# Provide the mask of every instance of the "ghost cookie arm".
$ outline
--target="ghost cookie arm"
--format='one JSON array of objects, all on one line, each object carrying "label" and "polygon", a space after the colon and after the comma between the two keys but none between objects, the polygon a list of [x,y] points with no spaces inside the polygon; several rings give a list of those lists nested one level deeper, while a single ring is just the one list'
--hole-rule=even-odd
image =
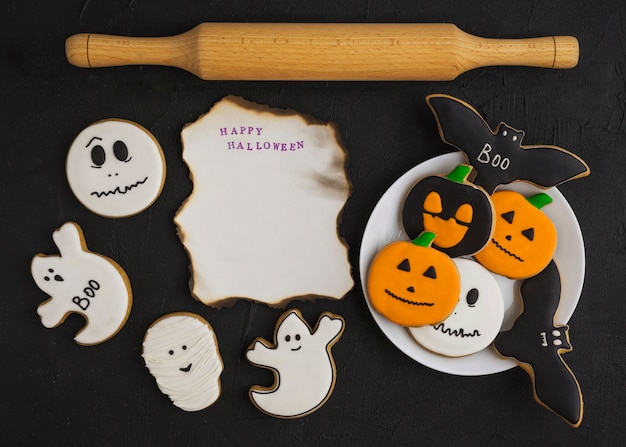
[{"label": "ghost cookie arm", "polygon": [[276,348],[271,348],[266,344],[265,340],[258,338],[253,343],[248,349],[246,353],[246,358],[252,363],[258,366],[271,368],[275,367],[275,359]]},{"label": "ghost cookie arm", "polygon": [[50,298],[38,306],[37,311],[38,314],[44,327],[49,328],[53,328],[59,326],[65,319],[69,313],[67,308],[63,306],[58,306],[54,299]]},{"label": "ghost cookie arm", "polygon": [[314,336],[319,340],[325,344],[331,343],[339,338],[339,337],[343,332],[345,324],[344,319],[341,317],[328,312],[326,312],[319,318],[316,331],[314,332]]},{"label": "ghost cookie arm", "polygon": [[86,246],[82,231],[78,225],[72,222],[67,222],[53,233],[53,240],[59,251],[62,257],[68,257],[72,255],[86,250]]}]

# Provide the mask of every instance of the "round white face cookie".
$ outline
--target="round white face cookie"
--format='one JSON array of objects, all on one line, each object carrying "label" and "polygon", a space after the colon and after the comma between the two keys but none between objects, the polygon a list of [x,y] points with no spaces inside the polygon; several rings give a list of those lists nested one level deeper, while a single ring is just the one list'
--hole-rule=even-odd
[{"label": "round white face cookie", "polygon": [[117,119],[109,119],[94,123],[86,128],[76,137],[69,150],[66,162],[66,171],[69,184],[73,192],[80,202],[92,212],[107,217],[124,217],[134,215],[148,208],[159,196],[165,180],[165,159],[160,146],[154,137],[146,129],[135,123]]},{"label": "round white face cookie", "polygon": [[504,313],[504,304],[502,294],[495,278],[491,273],[475,261],[455,257],[454,261],[460,274],[461,284],[460,299],[452,314],[445,320],[439,324],[408,328],[413,338],[425,348],[436,353],[452,357],[458,357],[472,354],[486,348],[495,338],[499,332],[503,321]]},{"label": "round white face cookie", "polygon": [[143,357],[147,367],[156,380],[160,390],[169,397],[176,406],[186,411],[199,411],[213,404],[221,394],[220,375],[224,368],[214,332],[208,322],[198,315],[183,312],[166,315],[154,322],[145,334],[143,345]]}]

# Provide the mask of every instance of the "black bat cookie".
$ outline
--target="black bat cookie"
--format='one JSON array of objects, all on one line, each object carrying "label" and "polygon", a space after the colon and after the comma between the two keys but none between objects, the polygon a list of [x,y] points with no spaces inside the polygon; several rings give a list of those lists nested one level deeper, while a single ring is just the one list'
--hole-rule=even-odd
[{"label": "black bat cookie", "polygon": [[473,107],[459,99],[446,95],[435,94],[427,96],[426,100],[437,121],[441,139],[465,153],[470,163],[478,173],[474,183],[481,186],[491,195],[497,186],[519,180],[529,182],[543,188],[555,186],[566,181],[589,175],[589,168],[582,159],[560,147],[545,145],[521,146],[524,133],[501,122],[494,132]]},{"label": "black bat cookie", "polygon": [[557,414],[574,427],[579,427],[583,413],[583,402],[579,385],[572,371],[562,359],[561,354],[572,350],[569,338],[569,326],[554,326],[554,316],[560,301],[561,285],[559,272],[555,263],[551,261],[545,269],[537,275],[523,281],[521,287],[524,311],[516,320],[511,330],[500,333],[494,342],[494,346],[501,356],[514,359],[530,375],[533,385],[533,393],[536,401]]}]

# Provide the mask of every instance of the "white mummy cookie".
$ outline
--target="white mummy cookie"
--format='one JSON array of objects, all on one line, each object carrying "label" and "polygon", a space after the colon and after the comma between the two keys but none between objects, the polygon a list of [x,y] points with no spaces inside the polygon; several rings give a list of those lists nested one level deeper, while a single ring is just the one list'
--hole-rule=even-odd
[{"label": "white mummy cookie", "polygon": [[53,239],[61,255],[51,255],[37,254],[31,261],[31,273],[38,287],[43,291],[50,295],[49,299],[38,306],[38,313],[44,326],[50,328],[59,326],[70,313],[81,314],[86,320],[86,324],[75,336],[75,341],[82,345],[94,345],[105,341],[114,336],[125,323],[129,315],[132,303],[132,293],[129,280],[123,269],[114,261],[104,256],[88,251],[81,228],[75,223],[69,221],[53,233]]},{"label": "white mummy cookie", "polygon": [[213,329],[205,319],[193,313],[179,312],[166,315],[155,321],[146,332],[143,343],[143,356],[146,366],[154,377],[160,390],[170,398],[174,405],[189,412],[205,409],[217,400],[221,393],[220,376],[223,369],[223,364]]},{"label": "white mummy cookie", "polygon": [[451,357],[458,357],[472,354],[485,348],[491,344],[501,329],[504,316],[504,302],[498,283],[492,274],[478,263],[469,259],[455,258],[454,261],[460,274],[461,284],[461,289],[459,302],[451,315],[441,323],[419,327],[408,328],[413,338],[428,350]]},{"label": "white mummy cookie", "polygon": [[326,312],[321,315],[314,330],[310,328],[298,310],[292,309],[282,315],[277,322],[273,345],[260,337],[249,347],[246,355],[249,361],[255,365],[274,370],[275,382],[271,387],[252,386],[249,392],[249,396],[255,406],[269,415],[280,418],[296,418],[305,416],[317,410],[328,400],[335,386],[336,371],[331,349],[343,333],[344,321],[342,317]]},{"label": "white mummy cookie", "polygon": [[148,208],[159,196],[165,180],[165,159],[159,144],[151,133],[136,123],[118,119],[107,119],[92,124],[79,133],[69,149],[66,162],[66,172],[69,184],[74,194],[83,205],[91,211],[104,217],[124,217],[136,214]]}]

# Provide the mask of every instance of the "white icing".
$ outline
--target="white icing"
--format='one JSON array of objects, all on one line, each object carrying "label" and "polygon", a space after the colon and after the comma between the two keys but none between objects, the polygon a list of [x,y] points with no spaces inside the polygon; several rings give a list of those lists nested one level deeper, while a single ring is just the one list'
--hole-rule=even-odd
[{"label": "white icing", "polygon": [[174,405],[186,411],[198,411],[208,407],[216,401],[220,395],[221,390],[219,378],[224,368],[213,330],[207,322],[199,316],[183,313],[168,314],[158,320],[147,330],[143,344],[143,356],[146,366],[154,377],[160,390],[170,398]]},{"label": "white icing", "polygon": [[344,323],[342,318],[334,315],[325,314],[319,318],[316,331],[313,333],[297,311],[293,310],[284,314],[277,329],[273,346],[258,338],[246,354],[249,361],[258,366],[274,369],[276,381],[271,388],[255,386],[250,389],[250,398],[259,409],[273,416],[285,418],[291,418],[304,416],[318,409],[330,396],[335,386],[335,367],[330,349],[343,332]]},{"label": "white icing", "polygon": [[127,276],[120,266],[110,259],[87,250],[80,227],[76,223],[68,222],[53,233],[53,239],[61,255],[37,255],[32,259],[31,273],[38,287],[43,291],[50,295],[49,299],[38,306],[38,313],[44,326],[50,328],[60,325],[70,313],[77,313],[85,317],[87,323],[76,335],[74,339],[78,344],[93,345],[106,341],[118,332],[124,324],[129,314],[132,301],[132,294]]},{"label": "white icing", "polygon": [[[492,152],[493,148],[489,143],[485,143],[481,151],[476,158],[477,161],[483,164],[489,164],[495,168],[499,168],[504,171],[505,171],[510,167],[511,161],[509,157],[504,157],[497,153],[493,154],[489,154]],[[502,135],[506,135],[506,131],[504,131]],[[515,139],[518,137],[514,137],[514,141]]]},{"label": "white icing", "polygon": [[94,213],[108,217],[123,217],[137,214],[150,206],[158,197],[162,189],[165,178],[165,160],[160,146],[154,137],[144,128],[134,123],[116,119],[110,119],[97,122],[87,127],[76,137],[69,150],[66,162],[66,171],[69,184],[74,194],[83,205]]},{"label": "white icing", "polygon": [[344,167],[345,154],[338,142],[336,131],[331,125],[312,123],[292,112],[271,109],[228,96],[215,105],[211,111],[183,130],[183,156],[190,169],[193,182],[193,192],[175,218],[181,238],[190,255],[193,275],[192,292],[200,301],[212,305],[229,298],[246,298],[277,306],[294,297],[315,295],[341,299],[353,286],[346,246],[338,238],[337,222],[350,190]]},{"label": "white icing", "polygon": [[[451,315],[441,323],[431,326],[430,325],[408,329],[415,340],[431,351],[451,357],[458,357],[472,354],[486,348],[495,339],[501,328],[504,316],[504,302],[501,291],[495,278],[489,271],[476,262],[468,259],[456,258],[454,260],[460,275],[461,283],[461,289],[459,302]],[[472,289],[477,289],[479,298],[472,305],[468,299],[468,294],[475,295]]]}]

